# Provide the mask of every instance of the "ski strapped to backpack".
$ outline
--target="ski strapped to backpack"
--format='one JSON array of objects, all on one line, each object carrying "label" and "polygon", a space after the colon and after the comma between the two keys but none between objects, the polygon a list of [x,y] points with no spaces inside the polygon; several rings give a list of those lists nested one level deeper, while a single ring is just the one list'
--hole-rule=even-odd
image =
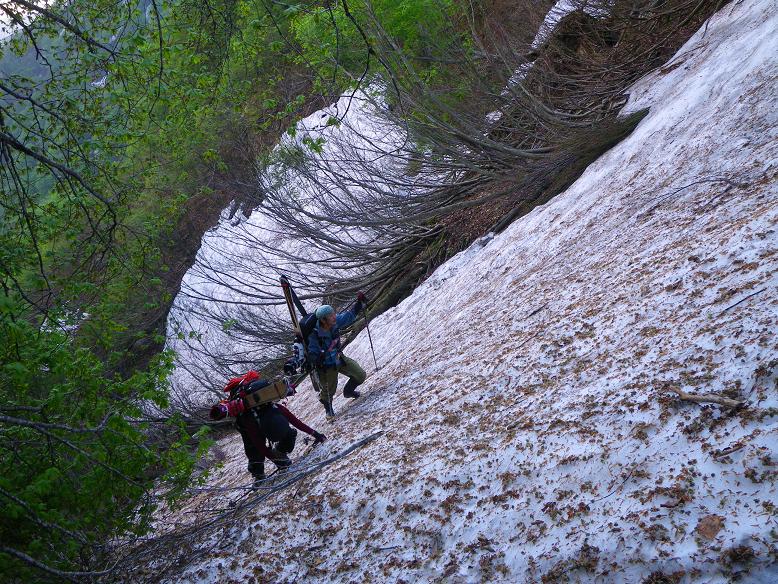
[{"label": "ski strapped to backpack", "polygon": [[[304,378],[306,374],[310,374],[314,391],[320,392],[320,385],[317,372],[310,362],[307,345],[308,337],[313,330],[316,324],[315,314],[307,312],[292,287],[287,277],[282,274],[280,281],[295,332],[296,344],[299,343],[302,354],[302,361],[303,373],[296,382],[293,387],[300,383]],[[299,320],[295,307],[299,310],[302,316]]]}]

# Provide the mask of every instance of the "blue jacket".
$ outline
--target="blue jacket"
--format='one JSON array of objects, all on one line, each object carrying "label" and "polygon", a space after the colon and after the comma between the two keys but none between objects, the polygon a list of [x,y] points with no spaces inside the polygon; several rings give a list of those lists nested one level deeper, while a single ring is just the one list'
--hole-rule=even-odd
[{"label": "blue jacket", "polygon": [[328,331],[323,330],[318,322],[308,338],[308,350],[310,362],[317,367],[337,367],[340,363],[341,347],[340,328],[350,325],[356,320],[357,314],[356,305],[354,308],[337,314],[335,326]]}]

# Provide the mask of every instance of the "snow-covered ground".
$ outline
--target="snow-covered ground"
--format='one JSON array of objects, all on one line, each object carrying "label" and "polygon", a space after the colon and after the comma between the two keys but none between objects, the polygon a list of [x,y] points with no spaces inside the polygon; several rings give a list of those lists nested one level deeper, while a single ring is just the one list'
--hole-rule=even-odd
[{"label": "snow-covered ground", "polygon": [[[306,479],[237,515],[229,527],[187,545],[211,550],[183,573],[167,575],[172,582],[685,582],[778,582],[778,493],[778,339],[778,1],[748,0],[726,5],[668,64],[633,87],[628,109],[652,108],[633,134],[593,164],[571,188],[494,238],[486,237],[446,263],[407,300],[370,323],[380,369],[375,371],[364,331],[346,350],[370,371],[362,399],[350,404],[337,397],[338,421],[328,426],[314,394],[307,388],[287,402],[292,411],[331,438],[300,462],[296,473],[382,428],[383,436]],[[213,471],[209,487],[238,487],[249,482],[240,440],[235,434],[217,444],[225,465]],[[242,490],[198,493],[176,518],[185,522],[242,494]],[[720,394],[748,401],[748,407],[732,414],[724,407],[679,401],[672,388],[700,394]]]}]

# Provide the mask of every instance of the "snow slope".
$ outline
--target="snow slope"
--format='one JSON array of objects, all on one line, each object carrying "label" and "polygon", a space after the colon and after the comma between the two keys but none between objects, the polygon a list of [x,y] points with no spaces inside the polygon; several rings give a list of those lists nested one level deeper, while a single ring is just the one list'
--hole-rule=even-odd
[{"label": "snow slope", "polygon": [[[632,135],[593,164],[570,189],[494,237],[486,237],[446,263],[409,298],[370,324],[380,369],[370,372],[362,399],[352,403],[337,398],[338,421],[328,426],[312,391],[305,390],[287,402],[291,410],[332,438],[298,464],[296,473],[382,428],[382,437],[236,517],[230,528],[187,545],[208,552],[185,572],[168,576],[171,582],[519,582],[531,581],[630,582],[776,582],[778,435],[778,329],[778,1],[748,0],[723,7],[665,66],[633,87],[628,109],[652,108]],[[249,482],[239,438],[231,435],[217,445],[225,464],[213,472],[210,487],[233,488]],[[671,388],[702,394],[713,393],[748,400],[748,407],[731,415],[722,407],[679,401]],[[199,493],[177,517],[181,522],[243,493],[240,489]],[[346,351],[370,370],[374,367],[364,332]]]}]

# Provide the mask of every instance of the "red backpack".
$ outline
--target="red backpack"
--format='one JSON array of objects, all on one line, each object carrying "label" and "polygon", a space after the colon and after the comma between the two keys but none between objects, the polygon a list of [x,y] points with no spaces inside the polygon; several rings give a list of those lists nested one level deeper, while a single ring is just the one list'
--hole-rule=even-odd
[{"label": "red backpack", "polygon": [[229,392],[230,396],[237,395],[241,389],[245,388],[253,382],[260,379],[260,374],[252,370],[242,376],[230,379],[224,388],[224,392]]}]

